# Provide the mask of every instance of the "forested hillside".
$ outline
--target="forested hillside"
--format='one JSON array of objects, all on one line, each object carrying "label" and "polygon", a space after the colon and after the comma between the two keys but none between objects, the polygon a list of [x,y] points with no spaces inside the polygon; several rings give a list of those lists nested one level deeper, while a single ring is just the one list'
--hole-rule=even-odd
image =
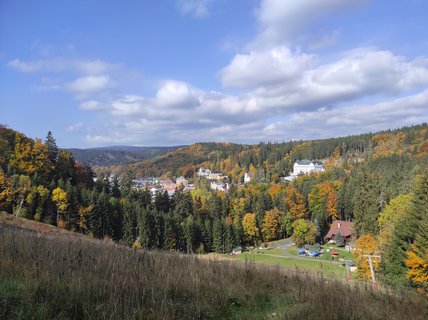
[{"label": "forested hillside", "polygon": [[[190,178],[199,166],[222,170],[237,182],[245,171],[253,172],[255,180],[242,186],[232,185],[228,193],[212,191],[206,181],[195,176],[193,181],[197,188],[190,193],[178,189],[171,198],[166,192],[153,195],[147,190],[132,189],[133,172],[128,170],[121,181],[100,178],[94,184],[91,169],[80,164],[66,151],[59,151],[52,136],[48,135],[45,142],[29,139],[20,133],[4,127],[0,128],[1,169],[0,174],[0,209],[27,218],[52,224],[99,238],[108,238],[138,247],[194,253],[216,252],[228,253],[237,245],[247,246],[291,236],[297,244],[323,242],[330,223],[338,219],[355,221],[357,231],[357,252],[382,253],[382,263],[377,267],[383,282],[398,286],[414,286],[421,292],[428,292],[428,128],[425,124],[402,129],[358,136],[303,142],[295,142],[250,146],[231,144],[196,144],[136,165],[142,172],[156,170],[165,175],[184,174]],[[299,177],[289,185],[278,178],[285,175],[295,160],[304,158],[325,160],[327,171]],[[361,279],[369,279],[367,260],[363,258],[358,261]]]},{"label": "forested hillside", "polygon": [[159,156],[169,151],[173,151],[179,147],[138,147],[118,146],[116,147],[106,147],[82,149],[72,148],[67,150],[73,155],[74,159],[86,165],[97,166],[105,166],[127,164]]},{"label": "forested hillside", "polygon": [[95,172],[103,174],[111,171],[123,173],[127,170],[132,170],[137,177],[144,176],[166,176],[170,177],[179,176],[191,177],[202,166],[215,170],[221,170],[236,182],[242,181],[244,172],[253,172],[259,181],[278,182],[280,177],[288,175],[295,161],[301,159],[322,159],[327,160],[327,166],[343,165],[343,167],[368,158],[386,157],[392,155],[407,156],[411,157],[426,154],[428,149],[427,134],[427,123],[422,125],[353,136],[309,141],[294,141],[279,143],[261,143],[257,145],[244,145],[229,143],[197,143],[186,147],[182,147],[158,157],[133,164],[124,166],[113,166],[102,170],[95,168]]}]

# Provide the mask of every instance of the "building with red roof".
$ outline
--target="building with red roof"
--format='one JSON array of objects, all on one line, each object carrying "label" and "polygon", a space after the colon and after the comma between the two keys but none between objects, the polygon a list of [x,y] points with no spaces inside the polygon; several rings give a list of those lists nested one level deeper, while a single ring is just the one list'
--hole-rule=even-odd
[{"label": "building with red roof", "polygon": [[354,227],[354,223],[349,221],[343,221],[337,220],[332,223],[332,224],[329,231],[326,236],[329,240],[335,240],[336,233],[337,234],[340,230],[340,234],[345,238],[345,242],[348,243],[353,240],[354,240],[355,234]]}]

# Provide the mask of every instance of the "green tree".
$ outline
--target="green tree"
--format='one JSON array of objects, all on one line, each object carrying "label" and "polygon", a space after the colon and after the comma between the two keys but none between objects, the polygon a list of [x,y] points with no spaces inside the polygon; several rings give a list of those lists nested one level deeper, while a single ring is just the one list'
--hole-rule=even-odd
[{"label": "green tree", "polygon": [[338,230],[335,237],[336,246],[339,247],[344,247],[345,245],[345,239],[341,233],[340,230]]},{"label": "green tree", "polygon": [[57,160],[58,155],[59,151],[56,141],[51,131],[49,131],[45,140],[45,144],[48,150],[49,156],[49,157],[52,163],[55,163]]},{"label": "green tree", "polygon": [[379,177],[373,174],[369,174],[366,169],[362,169],[356,177],[357,183],[353,198],[353,208],[355,227],[357,234],[378,234],[378,225],[377,221],[380,210],[379,197],[380,193],[378,181],[379,181]]},{"label": "green tree", "polygon": [[297,246],[300,247],[304,245],[305,244],[311,244],[315,243],[316,234],[316,230],[314,225],[312,222],[308,222],[303,219],[297,219],[293,224],[293,239]]},{"label": "green tree", "polygon": [[225,236],[226,238],[225,231],[225,224],[223,220],[221,219],[215,219],[213,223],[213,230],[212,235],[213,233],[213,243],[212,245],[215,252],[224,254],[225,252]]},{"label": "green tree", "polygon": [[123,214],[123,231],[122,229],[123,239],[128,245],[132,245],[136,239],[137,233],[137,210],[136,206],[126,198],[122,200]]}]

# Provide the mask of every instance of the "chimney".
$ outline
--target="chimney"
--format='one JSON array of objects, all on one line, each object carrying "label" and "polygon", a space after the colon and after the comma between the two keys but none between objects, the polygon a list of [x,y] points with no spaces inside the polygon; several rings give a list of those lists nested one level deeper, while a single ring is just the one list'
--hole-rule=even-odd
[{"label": "chimney", "polygon": [[341,223],[338,223],[338,229],[340,229],[341,225]]}]

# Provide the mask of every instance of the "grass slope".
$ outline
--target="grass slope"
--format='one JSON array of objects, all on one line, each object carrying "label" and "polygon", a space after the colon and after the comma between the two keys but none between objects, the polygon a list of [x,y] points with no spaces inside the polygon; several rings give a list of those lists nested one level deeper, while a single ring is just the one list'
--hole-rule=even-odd
[{"label": "grass slope", "polygon": [[25,227],[21,227],[21,220],[0,215],[0,319],[386,319],[426,319],[428,315],[428,301],[407,292],[404,296],[397,293],[373,291],[369,287],[346,283],[309,272],[297,272],[278,267],[267,266],[254,263],[218,260],[174,253],[136,251],[110,243],[58,231],[31,229],[29,221]]}]

